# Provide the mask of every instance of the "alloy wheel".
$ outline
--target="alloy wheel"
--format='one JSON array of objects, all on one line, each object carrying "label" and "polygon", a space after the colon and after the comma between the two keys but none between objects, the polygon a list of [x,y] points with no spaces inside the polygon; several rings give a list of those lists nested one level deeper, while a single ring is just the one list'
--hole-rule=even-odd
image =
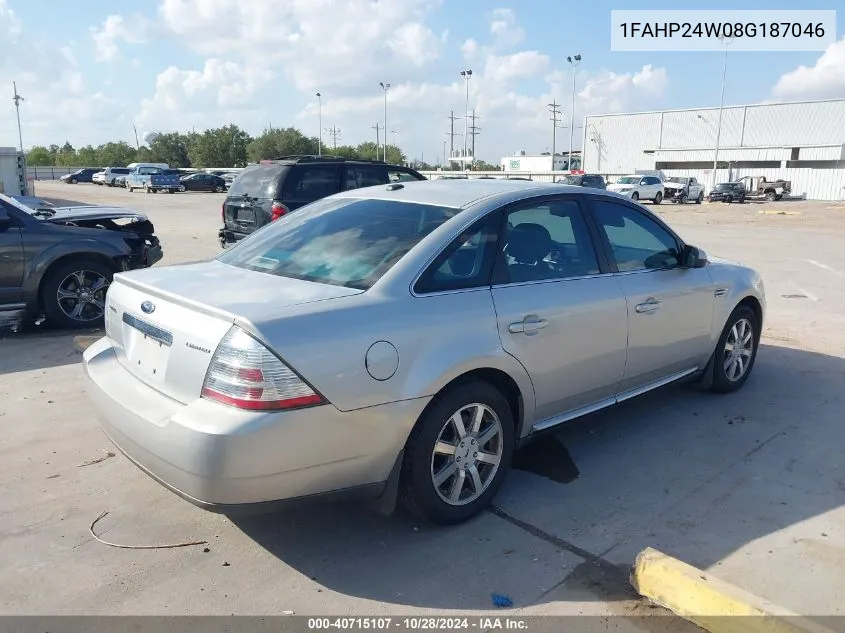
[{"label": "alloy wheel", "polygon": [[754,346],[754,335],[753,328],[748,319],[743,318],[737,321],[731,329],[726,340],[724,351],[724,366],[725,374],[729,381],[735,382],[741,379],[749,368]]},{"label": "alloy wheel", "polygon": [[64,315],[75,321],[94,321],[103,318],[105,309],[105,298],[109,283],[108,279],[99,272],[87,270],[82,270],[69,273],[59,285],[57,291],[57,302]]},{"label": "alloy wheel", "polygon": [[480,403],[473,403],[464,406],[452,414],[441,429],[434,447],[431,460],[431,478],[438,496],[449,505],[460,506],[473,502],[486,490],[493,481],[502,459],[504,444],[502,424],[495,412],[489,407]]}]

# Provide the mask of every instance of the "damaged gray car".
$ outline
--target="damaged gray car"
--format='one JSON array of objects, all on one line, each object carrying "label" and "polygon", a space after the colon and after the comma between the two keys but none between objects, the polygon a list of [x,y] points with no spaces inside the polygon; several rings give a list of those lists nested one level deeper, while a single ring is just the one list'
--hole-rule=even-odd
[{"label": "damaged gray car", "polygon": [[103,322],[106,292],[114,273],[151,266],[162,258],[163,253],[153,225],[146,216],[128,208],[85,206],[32,208],[0,193],[0,316],[5,320],[22,320],[43,316],[55,325],[65,328],[81,328],[100,327]]}]

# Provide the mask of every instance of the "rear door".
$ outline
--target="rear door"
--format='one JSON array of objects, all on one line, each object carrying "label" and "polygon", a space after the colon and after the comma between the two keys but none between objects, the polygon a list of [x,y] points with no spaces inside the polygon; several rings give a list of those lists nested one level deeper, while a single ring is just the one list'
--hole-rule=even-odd
[{"label": "rear door", "polygon": [[17,217],[20,212],[11,208],[0,200],[0,213],[8,217],[5,226],[0,225],[0,306],[17,303],[22,300],[22,286],[24,271],[24,255],[20,225],[21,221]]},{"label": "rear door", "polygon": [[625,299],[618,279],[611,274],[596,247],[597,236],[586,220],[583,195],[560,195],[518,203],[506,210],[507,217],[494,272],[492,292],[502,346],[526,368],[535,387],[537,428],[545,428],[557,422],[554,418],[598,404],[609,404],[615,395],[624,372],[627,342],[627,313]]},{"label": "rear door", "polygon": [[280,189],[280,182],[291,168],[285,165],[261,165],[244,170],[233,183],[223,206],[224,225],[227,230],[242,234],[248,234],[269,223],[272,204]]},{"label": "rear door", "polygon": [[341,164],[300,163],[291,167],[282,184],[281,202],[291,211],[310,203],[341,191]]}]

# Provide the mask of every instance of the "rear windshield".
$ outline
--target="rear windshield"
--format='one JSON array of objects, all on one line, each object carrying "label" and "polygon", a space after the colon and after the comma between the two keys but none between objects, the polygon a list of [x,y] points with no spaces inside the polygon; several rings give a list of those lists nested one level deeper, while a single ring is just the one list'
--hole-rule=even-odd
[{"label": "rear windshield", "polygon": [[718,184],[715,189],[718,191],[729,191],[733,189],[733,185],[725,183],[721,183],[723,184]]},{"label": "rear windshield", "polygon": [[256,166],[245,169],[233,183],[229,190],[229,196],[241,196],[246,195],[256,198],[273,198],[276,194],[279,176],[288,168],[284,166],[274,165],[267,166]]},{"label": "rear windshield", "polygon": [[424,237],[457,213],[458,209],[387,200],[340,198],[317,201],[267,226],[216,258],[226,264],[275,275],[365,290],[369,288]]},{"label": "rear windshield", "polygon": [[577,185],[581,185],[584,177],[578,176],[568,175],[559,180],[558,182],[564,184]]},{"label": "rear windshield", "polygon": [[109,171],[113,174],[127,174],[131,171],[127,168],[109,168]]}]

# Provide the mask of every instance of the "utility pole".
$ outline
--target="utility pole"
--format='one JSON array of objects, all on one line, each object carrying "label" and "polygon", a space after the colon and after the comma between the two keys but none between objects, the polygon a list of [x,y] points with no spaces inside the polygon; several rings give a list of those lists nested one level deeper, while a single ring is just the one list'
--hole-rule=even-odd
[{"label": "utility pole", "polygon": [[476,119],[478,118],[473,108],[470,119],[472,123],[469,127],[469,131],[471,136],[471,152],[472,160],[470,164],[470,170],[474,162],[475,156],[475,139],[477,135],[481,132],[481,128],[476,126],[475,123]]},{"label": "utility pole", "polygon": [[136,150],[139,150],[140,147],[138,138],[137,129],[135,125],[136,124],[133,124],[133,128],[136,144]]},{"label": "utility pole", "polygon": [[724,36],[719,38],[725,47],[723,66],[720,103],[718,113],[718,117],[715,146],[713,166],[713,171],[712,186],[714,189],[718,181],[717,171],[718,167],[718,158],[720,142],[724,101],[725,83],[727,67],[728,51],[728,47],[732,39]]},{"label": "utility pole", "polygon": [[450,109],[450,115],[448,118],[450,121],[450,132],[448,133],[450,137],[450,157],[454,157],[454,139],[455,135],[454,124],[455,120],[459,118],[454,115],[454,111]]},{"label": "utility pole", "polygon": [[333,150],[336,150],[337,146],[337,141],[341,134],[341,130],[335,126],[332,127],[325,130],[332,140],[333,144]]},{"label": "utility pole", "polygon": [[376,160],[378,160],[378,155],[380,144],[380,130],[383,130],[382,126],[377,122],[375,126],[371,126],[376,132]]},{"label": "utility pole", "polygon": [[19,108],[20,102],[24,101],[23,97],[17,93],[16,82],[13,82],[13,89],[14,95],[13,100],[15,104],[17,117],[17,121],[19,136],[20,149],[21,153],[24,153],[24,149],[22,139],[22,130],[21,125]]},{"label": "utility pole", "polygon": [[384,133],[383,154],[382,159],[387,163],[387,132],[388,128],[387,115],[387,100],[388,92],[391,86],[391,83],[378,82],[384,94],[384,128],[383,126]]},{"label": "utility pole", "polygon": [[556,141],[556,131],[558,127],[558,123],[562,120],[562,114],[560,109],[560,105],[553,101],[552,103],[547,105],[547,107],[550,111],[552,115],[550,119],[553,123],[552,150],[551,149],[552,161],[551,171],[555,171]]},{"label": "utility pole", "polygon": [[318,156],[322,156],[322,102],[321,98],[322,96],[320,92],[316,92],[315,95],[318,99]]},{"label": "utility pole", "polygon": [[576,84],[577,68],[582,58],[580,54],[566,57],[568,62],[572,68],[572,102],[570,122],[570,128],[569,151],[567,166],[570,171],[572,171],[572,157],[575,114]]}]

